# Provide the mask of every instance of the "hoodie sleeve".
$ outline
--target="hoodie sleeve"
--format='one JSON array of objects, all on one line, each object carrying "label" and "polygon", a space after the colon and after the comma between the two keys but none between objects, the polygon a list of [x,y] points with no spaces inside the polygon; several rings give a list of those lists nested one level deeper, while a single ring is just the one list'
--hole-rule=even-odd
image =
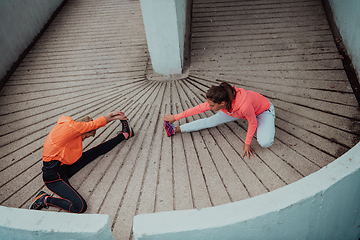
[{"label": "hoodie sleeve", "polygon": [[69,125],[75,129],[78,133],[82,134],[88,132],[92,130],[97,129],[106,125],[106,119],[103,115],[102,117],[96,118],[95,120],[88,122],[78,122],[74,121],[70,124]]},{"label": "hoodie sleeve", "polygon": [[248,122],[248,127],[245,143],[246,144],[250,145],[253,137],[257,128],[257,121],[255,112],[254,108],[250,105],[248,105],[243,111],[244,116],[245,118]]},{"label": "hoodie sleeve", "polygon": [[208,102],[204,102],[206,103],[199,104],[199,105],[192,108],[190,108],[186,110],[181,113],[175,115],[175,119],[177,120],[191,116],[210,110],[210,108]]}]

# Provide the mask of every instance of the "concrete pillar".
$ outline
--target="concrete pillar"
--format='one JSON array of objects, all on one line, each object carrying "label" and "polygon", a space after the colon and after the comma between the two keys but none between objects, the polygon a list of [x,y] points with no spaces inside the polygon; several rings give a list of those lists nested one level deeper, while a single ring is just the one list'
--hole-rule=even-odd
[{"label": "concrete pillar", "polygon": [[156,73],[168,76],[178,74],[182,74],[184,63],[184,50],[185,42],[186,18],[187,0],[140,0],[141,7],[145,29],[150,56],[153,69]]}]

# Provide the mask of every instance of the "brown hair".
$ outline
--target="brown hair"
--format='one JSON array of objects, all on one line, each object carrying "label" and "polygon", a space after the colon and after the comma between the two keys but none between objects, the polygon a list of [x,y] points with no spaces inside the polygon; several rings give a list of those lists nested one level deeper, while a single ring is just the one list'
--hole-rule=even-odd
[{"label": "brown hair", "polygon": [[226,108],[229,112],[230,111],[232,107],[232,103],[235,98],[236,94],[236,90],[230,85],[226,82],[222,82],[219,86],[214,86],[210,87],[206,94],[206,98],[215,103],[220,104],[224,101],[226,104]]},{"label": "brown hair", "polygon": [[[84,117],[79,118],[74,121],[79,122],[89,122],[94,120],[92,118],[88,116],[84,116]],[[95,129],[88,132],[89,133],[90,133],[92,137],[94,137],[96,133],[96,130]]]}]

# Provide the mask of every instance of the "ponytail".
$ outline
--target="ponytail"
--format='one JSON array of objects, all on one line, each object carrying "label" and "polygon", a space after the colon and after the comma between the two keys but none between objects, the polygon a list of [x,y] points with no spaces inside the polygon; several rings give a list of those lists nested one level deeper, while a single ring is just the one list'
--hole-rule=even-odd
[{"label": "ponytail", "polygon": [[229,112],[230,111],[232,107],[232,103],[235,98],[236,94],[236,91],[232,86],[225,82],[223,82],[218,86],[213,86],[208,90],[206,94],[206,98],[215,103],[220,104],[224,101],[226,104],[226,108]]}]

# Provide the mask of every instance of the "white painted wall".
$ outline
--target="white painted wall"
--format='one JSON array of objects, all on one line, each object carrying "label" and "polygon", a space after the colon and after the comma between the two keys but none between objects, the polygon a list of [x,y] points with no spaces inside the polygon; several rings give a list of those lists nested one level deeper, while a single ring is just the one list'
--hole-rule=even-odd
[{"label": "white painted wall", "polygon": [[354,67],[357,72],[358,78],[360,78],[360,0],[328,0],[333,12],[335,22],[338,28],[343,39],[344,44],[353,63]]},{"label": "white painted wall", "polygon": [[271,240],[313,240],[337,240],[341,239],[352,240],[358,240],[360,236],[360,142],[355,147],[326,167],[294,183],[263,195],[237,202],[200,210],[190,210],[147,214],[135,216],[133,228],[135,239],[140,240],[147,240],[154,239],[161,240],[170,239],[174,240],[181,239],[218,239],[224,240],[228,239]]},{"label": "white painted wall", "polygon": [[1,0],[0,3],[0,73],[0,80],[4,77],[6,73],[17,60],[23,51],[27,48],[49,19],[54,12],[61,4],[64,0]]},{"label": "white painted wall", "polygon": [[181,74],[182,72],[184,55],[184,48],[186,20],[186,6],[187,0],[140,0],[148,47],[150,55],[152,66],[155,72],[164,75]]},{"label": "white painted wall", "polygon": [[110,219],[108,215],[94,214],[84,214],[62,213],[46,211],[40,211],[23,209],[9,208],[0,206],[0,239],[5,240],[11,239],[12,240],[21,240],[25,239],[29,240],[42,239],[60,240],[65,239],[80,240],[84,239],[89,240],[114,240],[110,227]]},{"label": "white painted wall", "polygon": [[[99,240],[110,240],[114,239],[110,227],[110,220],[108,215],[98,215],[61,213],[41,211],[33,211],[25,209],[17,209],[0,206],[0,239],[55,239],[76,239]],[[0,0],[0,80],[5,74],[38,34],[54,12],[61,4],[64,0]]]}]

